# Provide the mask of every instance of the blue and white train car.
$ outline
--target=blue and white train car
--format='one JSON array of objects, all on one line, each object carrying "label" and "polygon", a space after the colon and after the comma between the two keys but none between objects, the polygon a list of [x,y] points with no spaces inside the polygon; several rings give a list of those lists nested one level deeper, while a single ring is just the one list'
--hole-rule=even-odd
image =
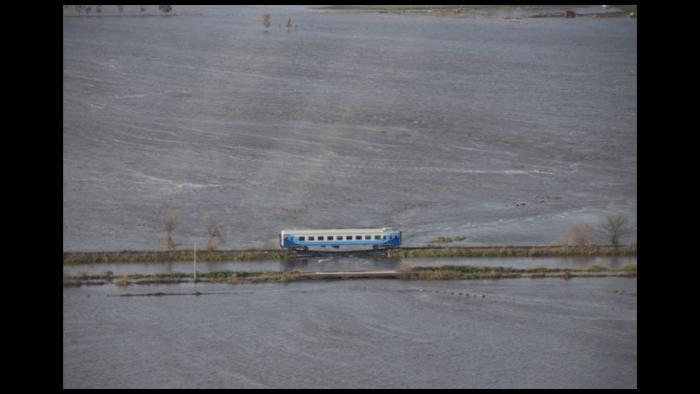
[{"label": "blue and white train car", "polygon": [[401,245],[401,231],[390,228],[375,228],[373,229],[328,229],[306,230],[282,230],[280,233],[280,245],[282,248],[297,249],[307,249],[310,247],[331,247],[338,248],[341,246],[371,246],[375,249],[397,247]]}]

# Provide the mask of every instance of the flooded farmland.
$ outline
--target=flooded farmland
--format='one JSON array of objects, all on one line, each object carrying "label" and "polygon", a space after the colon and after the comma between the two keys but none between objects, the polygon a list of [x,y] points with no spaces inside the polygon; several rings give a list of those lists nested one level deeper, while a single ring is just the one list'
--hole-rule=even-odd
[{"label": "flooded farmland", "polygon": [[[622,212],[636,225],[637,190],[636,81],[636,19],[619,18],[549,18],[510,20],[499,18],[442,18],[420,15],[337,12],[300,6],[174,7],[175,17],[63,17],[63,250],[159,249],[164,209],[173,208],[178,224],[172,236],[177,246],[186,248],[203,239],[206,214],[219,219],[227,248],[276,247],[279,229],[394,226],[402,229],[406,246],[420,245],[437,236],[463,236],[469,245],[556,243],[572,223],[597,224],[606,212]],[[272,26],[267,31],[261,23],[263,13],[271,13]],[[290,16],[295,27],[289,31],[282,25]]]},{"label": "flooded farmland", "polygon": [[[89,16],[63,11],[63,251],[152,251],[162,247],[164,212],[174,213],[173,245],[179,251],[203,248],[209,219],[216,220],[224,249],[278,249],[280,229],[394,227],[402,231],[403,246],[424,246],[443,238],[445,245],[551,245],[559,243],[574,223],[597,229],[607,213],[620,212],[636,227],[637,202],[637,21],[630,18],[528,18],[517,8],[476,16],[435,17],[427,15],[343,11],[305,6],[174,6],[169,16],[128,6],[126,12],[107,5]],[[63,388],[637,388],[637,277],[545,278],[535,279],[429,280],[365,279],[253,284],[210,283],[90,285],[63,288]],[[313,272],[386,270],[443,265],[531,268],[585,268],[594,266],[615,269],[638,263],[635,257],[364,258],[324,257],[295,260],[197,262],[196,272],[244,271]],[[193,262],[135,263],[63,265],[63,275],[193,273]],[[271,14],[271,26],[263,27],[263,14]],[[592,243],[608,243],[595,231]],[[635,242],[633,230],[620,241]]]},{"label": "flooded farmland", "polygon": [[[579,278],[575,279],[520,279],[476,281],[418,281],[368,280],[281,284],[231,285],[200,284],[144,286],[122,289],[110,285],[63,289],[63,383],[65,388],[342,388],[636,388],[637,320],[636,280],[627,278]],[[126,292],[189,292],[196,290],[217,293],[199,296],[115,297]]]}]

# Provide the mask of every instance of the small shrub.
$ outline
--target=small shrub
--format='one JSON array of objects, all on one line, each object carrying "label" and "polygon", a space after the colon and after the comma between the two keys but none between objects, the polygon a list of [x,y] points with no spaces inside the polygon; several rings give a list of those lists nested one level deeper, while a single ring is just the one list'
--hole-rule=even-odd
[{"label": "small shrub", "polygon": [[174,243],[172,238],[172,234],[174,229],[176,225],[176,221],[174,212],[170,209],[166,209],[163,219],[163,223],[165,232],[163,239],[163,246],[166,251],[170,251],[174,249]]},{"label": "small shrub", "polygon": [[124,288],[122,287],[127,287],[129,284],[129,280],[128,276],[125,275],[118,278],[114,281],[114,284],[119,287]]},{"label": "small shrub", "polygon": [[578,223],[571,226],[568,231],[566,235],[567,241],[577,246],[586,246],[592,244],[593,234],[593,228],[587,224]]}]

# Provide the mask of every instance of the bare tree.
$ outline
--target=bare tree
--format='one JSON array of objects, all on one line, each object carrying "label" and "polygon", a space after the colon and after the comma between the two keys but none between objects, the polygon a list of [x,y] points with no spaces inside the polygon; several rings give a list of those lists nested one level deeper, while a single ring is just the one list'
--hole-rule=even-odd
[{"label": "bare tree", "polygon": [[121,14],[123,12],[124,8],[124,6],[122,5],[117,5],[118,10]]},{"label": "bare tree", "polygon": [[169,13],[172,9],[172,6],[168,5],[159,5],[159,10],[165,13]]},{"label": "bare tree", "polygon": [[286,23],[287,31],[289,32],[293,26],[292,22],[292,18],[291,17],[287,17]]},{"label": "bare tree", "polygon": [[578,223],[571,226],[568,231],[566,235],[566,239],[568,242],[578,246],[586,246],[592,244],[593,234],[593,230],[590,225]]},{"label": "bare tree", "polygon": [[175,214],[172,210],[168,208],[164,213],[163,222],[165,234],[163,240],[163,246],[165,250],[174,250],[174,245],[172,237],[172,234],[176,224]]},{"label": "bare tree", "polygon": [[102,10],[102,5],[97,5],[96,8],[96,12],[100,14],[101,14]]},{"label": "bare tree", "polygon": [[223,241],[218,219],[217,219],[212,215],[207,215],[205,218],[205,228],[207,233],[206,248],[208,250],[215,250],[218,245]]},{"label": "bare tree", "polygon": [[267,30],[271,25],[271,14],[264,14],[263,17],[263,24]]},{"label": "bare tree", "polygon": [[145,12],[147,10],[147,6],[143,5],[140,5],[140,10],[141,12]]},{"label": "bare tree", "polygon": [[92,7],[88,6],[85,8],[85,12],[89,15],[92,9]]},{"label": "bare tree", "polygon": [[77,11],[78,15],[80,15],[82,10],[83,10],[85,6],[83,5],[76,5],[74,6],[76,11]]},{"label": "bare tree", "polygon": [[630,232],[630,230],[627,225],[627,219],[625,215],[620,213],[607,214],[605,220],[601,227],[601,228],[605,235],[607,240],[613,245],[617,247],[619,244],[622,237]]}]

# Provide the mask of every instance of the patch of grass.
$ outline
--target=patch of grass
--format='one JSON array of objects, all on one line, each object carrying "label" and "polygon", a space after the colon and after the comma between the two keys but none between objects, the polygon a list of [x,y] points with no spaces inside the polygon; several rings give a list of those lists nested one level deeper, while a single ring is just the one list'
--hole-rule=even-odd
[{"label": "patch of grass", "polygon": [[123,288],[128,286],[129,284],[129,280],[128,276],[121,276],[114,280],[114,284],[119,287]]},{"label": "patch of grass", "polygon": [[443,243],[458,242],[463,241],[467,238],[463,236],[447,237],[446,237],[439,236],[427,242],[430,244],[439,243]]},{"label": "patch of grass", "polygon": [[227,271],[218,271],[214,272],[211,272],[197,275],[200,277],[203,277],[215,279],[227,279],[232,275],[230,274],[235,274],[235,272]]},{"label": "patch of grass", "polygon": [[593,272],[605,271],[606,270],[605,268],[598,265],[591,265],[590,267],[586,268],[586,271]]}]

